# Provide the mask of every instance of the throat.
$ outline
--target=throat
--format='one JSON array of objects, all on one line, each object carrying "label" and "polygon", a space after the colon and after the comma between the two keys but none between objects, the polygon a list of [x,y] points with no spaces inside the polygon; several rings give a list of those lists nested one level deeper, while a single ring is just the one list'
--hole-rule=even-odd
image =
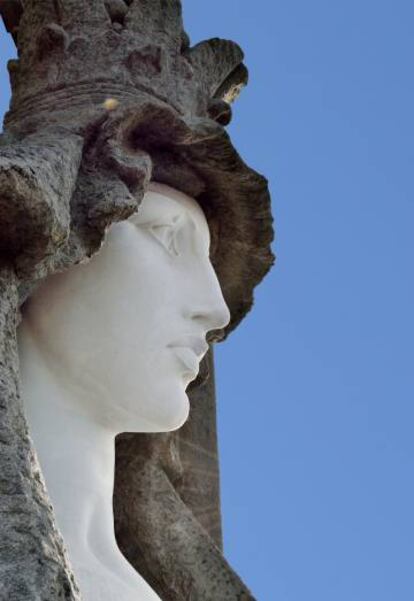
[{"label": "throat", "polygon": [[29,380],[25,369],[22,369],[22,379],[23,397],[31,435],[54,510],[57,522],[63,536],[73,563],[78,563],[77,558],[87,562],[88,556],[106,564],[111,555],[110,565],[120,554],[115,539],[112,501],[114,480],[114,433],[107,430],[84,415],[71,409],[78,406],[79,400],[73,401],[68,397],[67,390],[60,390],[53,378],[43,373],[41,378],[34,377],[33,364]]},{"label": "throat", "polygon": [[31,437],[33,441],[59,529],[65,542],[73,568],[85,601],[111,601],[120,597],[126,601],[139,598],[145,601],[159,601],[158,597],[126,560],[117,546],[114,530],[113,499],[115,453],[115,433],[85,412],[80,412],[76,409],[86,401],[79,389],[77,398],[73,398],[74,391],[66,387],[49,368],[42,355],[33,348],[33,342],[20,331],[19,345],[22,394]]}]

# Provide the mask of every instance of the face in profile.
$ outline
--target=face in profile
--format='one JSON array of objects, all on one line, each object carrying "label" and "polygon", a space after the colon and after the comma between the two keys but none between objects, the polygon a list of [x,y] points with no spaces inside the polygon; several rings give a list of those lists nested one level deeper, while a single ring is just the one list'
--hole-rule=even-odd
[{"label": "face in profile", "polygon": [[76,401],[75,411],[87,414],[117,432],[127,431],[160,432],[180,427],[187,417],[189,408],[186,387],[197,375],[200,362],[207,350],[206,336],[209,331],[223,327],[229,322],[229,312],[223,298],[217,278],[209,258],[209,228],[203,212],[194,200],[165,186],[155,185],[145,196],[138,213],[126,221],[112,225],[109,229],[102,249],[89,263],[77,266],[63,274],[52,276],[45,281],[30,300],[24,314],[24,321],[54,376]]}]

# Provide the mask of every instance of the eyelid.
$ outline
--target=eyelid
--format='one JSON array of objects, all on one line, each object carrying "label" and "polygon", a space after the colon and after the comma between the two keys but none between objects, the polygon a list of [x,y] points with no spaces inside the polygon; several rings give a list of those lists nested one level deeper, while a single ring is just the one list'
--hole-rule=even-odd
[{"label": "eyelid", "polygon": [[[156,219],[141,223],[133,222],[136,227],[144,227],[168,253],[173,256],[179,256],[181,251],[176,247],[177,242],[177,237],[181,229],[182,224],[188,222],[193,231],[197,229],[193,220],[188,218],[188,216],[183,214],[176,214],[168,219],[168,222],[160,219]],[[166,234],[162,232],[169,232]]]},{"label": "eyelid", "polygon": [[[150,221],[145,223],[135,224],[138,227],[144,227],[170,255],[178,256],[179,253],[175,245],[175,227],[181,216],[175,216],[172,220],[167,223],[159,220]],[[159,231],[167,231],[167,239],[163,236],[156,232]]]}]

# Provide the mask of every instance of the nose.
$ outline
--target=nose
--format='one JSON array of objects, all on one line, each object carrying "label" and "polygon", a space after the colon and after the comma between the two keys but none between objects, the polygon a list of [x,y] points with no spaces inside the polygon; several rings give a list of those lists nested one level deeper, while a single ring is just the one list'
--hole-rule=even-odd
[{"label": "nose", "polygon": [[189,312],[189,317],[194,320],[202,324],[206,332],[221,329],[228,325],[231,316],[223,295],[220,284],[212,264],[208,261],[204,269],[200,269],[199,276],[194,284],[194,294],[191,299],[191,306]]}]

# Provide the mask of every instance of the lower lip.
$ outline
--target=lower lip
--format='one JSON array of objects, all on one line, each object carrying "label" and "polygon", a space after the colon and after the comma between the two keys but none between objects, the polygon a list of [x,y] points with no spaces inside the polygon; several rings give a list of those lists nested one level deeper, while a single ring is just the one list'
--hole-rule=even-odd
[{"label": "lower lip", "polygon": [[194,352],[193,350],[187,347],[173,347],[175,354],[181,363],[186,369],[190,373],[195,376],[198,374],[199,368],[200,360]]}]

